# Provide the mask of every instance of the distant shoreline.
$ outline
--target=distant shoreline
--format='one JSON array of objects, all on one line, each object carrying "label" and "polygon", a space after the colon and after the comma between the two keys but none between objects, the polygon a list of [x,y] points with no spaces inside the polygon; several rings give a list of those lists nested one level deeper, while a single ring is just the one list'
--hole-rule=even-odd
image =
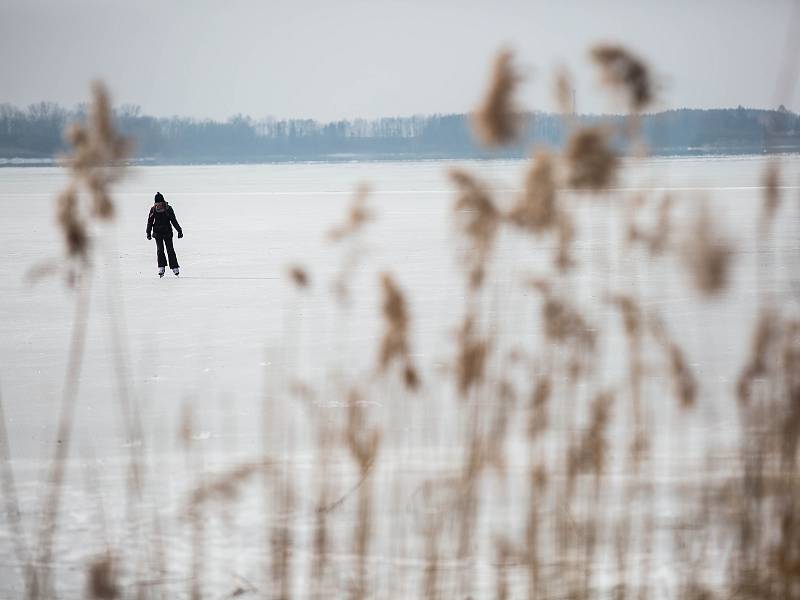
[{"label": "distant shoreline", "polygon": [[[323,123],[308,119],[260,120],[239,116],[223,122],[182,118],[158,118],[142,115],[138,109],[122,108],[114,113],[116,130],[133,141],[132,164],[278,164],[299,162],[404,161],[454,159],[517,159],[529,156],[534,147],[562,151],[577,128],[601,128],[608,134],[611,147],[621,156],[636,153],[640,144],[653,156],[704,156],[800,153],[800,115],[780,107],[776,110],[737,108],[700,110],[682,109],[639,115],[636,139],[631,139],[629,116],[619,115],[528,113],[515,141],[499,149],[487,149],[475,140],[472,120],[469,114],[423,115]],[[70,124],[86,121],[86,111],[65,109],[54,104],[43,103],[24,110],[11,107],[0,112],[0,166],[28,166],[51,165],[71,151],[63,133]]]},{"label": "distant shoreline", "polygon": [[[286,164],[337,164],[371,162],[415,162],[456,160],[497,161],[524,160],[529,157],[525,154],[475,155],[464,154],[454,155],[371,154],[353,155],[283,156],[255,157],[245,157],[233,159],[210,158],[204,159],[164,159],[144,158],[128,160],[126,164],[133,167],[162,166],[215,166]],[[780,149],[731,148],[705,149],[690,148],[685,150],[669,149],[649,152],[644,158],[702,158],[729,157],[754,158],[768,156],[794,156],[800,154],[800,148]],[[0,158],[0,168],[18,168],[57,167],[61,166],[61,160],[54,158]],[[621,154],[622,159],[635,157]]]}]

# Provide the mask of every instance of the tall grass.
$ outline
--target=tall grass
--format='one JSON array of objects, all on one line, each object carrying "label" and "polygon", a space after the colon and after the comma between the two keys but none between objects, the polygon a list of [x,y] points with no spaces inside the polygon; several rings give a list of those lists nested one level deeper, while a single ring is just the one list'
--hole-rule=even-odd
[{"label": "tall grass", "polygon": [[[638,273],[667,261],[686,272],[681,283],[698,304],[718,302],[728,293],[737,232],[723,232],[710,205],[698,202],[676,215],[674,197],[649,195],[636,199],[612,189],[622,165],[603,128],[575,129],[563,155],[535,149],[517,194],[510,198],[464,168],[449,171],[455,195],[452,218],[464,290],[447,301],[461,321],[447,369],[419,358],[413,345],[413,295],[390,270],[380,277],[382,322],[374,365],[367,371],[342,372],[336,386],[316,386],[301,370],[269,383],[263,402],[265,439],[284,431],[291,442],[280,456],[265,442],[263,454],[215,473],[205,472],[193,443],[191,411],[186,412],[180,434],[193,487],[185,501],[183,538],[164,540],[158,509],[150,530],[139,529],[140,544],[120,545],[86,564],[88,597],[172,597],[457,598],[800,598],[800,504],[798,462],[800,426],[800,323],[792,306],[775,297],[760,296],[755,330],[733,332],[752,341],[747,363],[733,366],[730,408],[739,418],[737,455],[716,478],[711,476],[717,447],[692,447],[692,465],[710,465],[703,473],[685,473],[665,486],[656,448],[656,428],[669,428],[679,443],[685,423],[698,422],[706,382],[657,305],[641,300]],[[71,182],[57,204],[70,280],[80,286],[70,360],[59,419],[60,439],[37,539],[28,540],[18,523],[11,459],[3,443],[3,491],[19,559],[26,564],[28,597],[57,597],[59,585],[48,576],[59,557],[52,553],[58,522],[88,307],[86,287],[91,270],[90,232],[79,199],[87,196],[91,213],[100,220],[112,217],[111,186],[118,179],[127,144],[112,130],[105,91],[97,87],[91,126],[72,130]],[[488,145],[515,141],[520,122],[514,94],[519,80],[509,52],[500,53],[484,102],[475,114],[477,132]],[[364,261],[362,236],[374,219],[367,188],[362,188],[343,224],[331,229],[330,244],[342,253],[342,268],[332,283],[333,301],[345,322],[355,273]],[[591,52],[605,80],[634,114],[654,101],[654,86],[646,65],[621,47],[604,45]],[[230,548],[213,556],[207,540],[215,519],[231,520],[255,491],[260,521],[237,526],[263,529],[262,547]],[[492,276],[502,266],[495,258],[500,238],[515,239],[543,256],[542,268],[516,282],[509,297]],[[206,576],[214,560],[226,562],[239,552],[256,553],[259,570],[238,576],[236,586],[223,591]],[[777,164],[765,174],[762,242],[782,210]],[[517,300],[536,314],[535,325],[499,335]],[[297,264],[287,271],[298,304],[316,281],[313,271]],[[183,568],[169,564],[172,545],[190,544],[190,564]],[[139,456],[132,456],[136,483],[126,492],[134,497],[144,484],[146,466]],[[119,407],[136,436],[138,409],[127,400]],[[600,229],[600,255],[586,256],[580,247]],[[579,216],[587,204],[603,211],[604,222],[588,223]],[[673,404],[668,422],[654,422],[654,404]],[[145,572],[132,568],[134,546],[150,557]],[[286,355],[297,353],[297,330],[287,326]],[[284,407],[300,402],[305,412],[299,427]],[[555,88],[563,105],[569,85],[562,73]],[[623,369],[610,368],[607,349],[614,347]],[[430,432],[431,415],[445,415],[441,431]],[[401,452],[411,446],[424,457],[420,465]],[[188,575],[178,582],[163,577],[172,569]],[[611,275],[598,281],[591,270],[604,267]],[[35,560],[26,549],[31,540],[39,544]]]}]

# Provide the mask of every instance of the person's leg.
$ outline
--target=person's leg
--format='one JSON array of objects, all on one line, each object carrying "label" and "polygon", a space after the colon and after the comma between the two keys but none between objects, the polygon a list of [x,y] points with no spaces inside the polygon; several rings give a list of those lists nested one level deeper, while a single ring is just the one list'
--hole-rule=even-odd
[{"label": "person's leg", "polygon": [[155,239],[157,247],[157,255],[158,267],[161,268],[166,267],[167,261],[164,251],[164,238],[157,236]]},{"label": "person's leg", "polygon": [[166,245],[168,259],[170,268],[174,271],[179,268],[177,257],[174,249],[172,236],[163,238]]}]

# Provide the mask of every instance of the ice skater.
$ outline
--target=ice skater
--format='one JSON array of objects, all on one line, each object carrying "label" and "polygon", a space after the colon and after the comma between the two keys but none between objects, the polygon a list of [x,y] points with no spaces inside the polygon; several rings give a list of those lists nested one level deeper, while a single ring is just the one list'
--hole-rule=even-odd
[{"label": "ice skater", "polygon": [[[179,265],[173,245],[173,237],[172,224],[178,232],[178,239],[183,237],[182,229],[177,221],[173,208],[167,204],[161,192],[155,194],[154,206],[150,210],[148,218],[146,232],[148,241],[155,237],[157,247],[158,275],[163,278],[168,259],[169,265],[175,276],[179,276]],[[166,258],[164,248],[166,244],[167,256]]]}]

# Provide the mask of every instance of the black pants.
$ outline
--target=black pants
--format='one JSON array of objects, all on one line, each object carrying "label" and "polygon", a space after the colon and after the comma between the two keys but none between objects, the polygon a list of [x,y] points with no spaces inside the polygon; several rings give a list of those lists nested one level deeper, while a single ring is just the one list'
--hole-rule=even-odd
[{"label": "black pants", "polygon": [[167,264],[167,257],[165,257],[164,246],[166,245],[167,254],[169,261],[169,267],[172,269],[179,268],[178,262],[173,245],[173,238],[171,235],[166,237],[156,236],[155,238],[157,249],[157,259],[159,267],[165,267]]}]

